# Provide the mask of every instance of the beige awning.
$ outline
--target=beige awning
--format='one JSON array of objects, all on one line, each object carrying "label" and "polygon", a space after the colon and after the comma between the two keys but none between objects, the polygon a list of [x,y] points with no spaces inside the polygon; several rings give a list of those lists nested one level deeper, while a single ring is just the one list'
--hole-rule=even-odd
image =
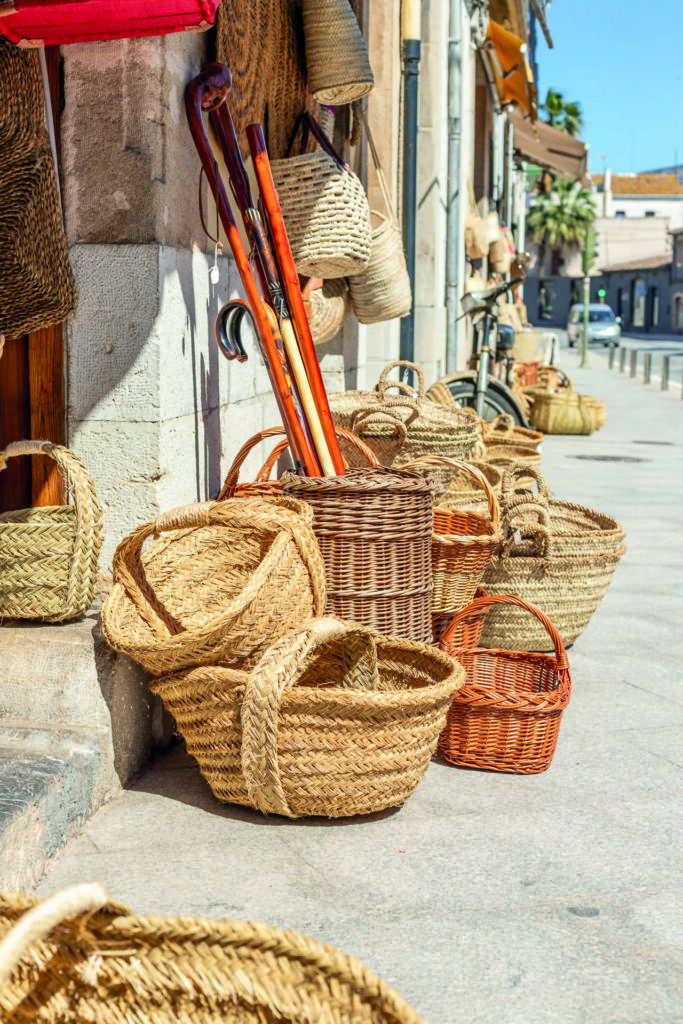
[{"label": "beige awning", "polygon": [[536,120],[534,124],[517,109],[511,108],[509,114],[514,130],[514,149],[517,156],[525,161],[549,168],[564,176],[582,180],[586,178],[587,168],[587,148],[583,142],[545,123]]}]

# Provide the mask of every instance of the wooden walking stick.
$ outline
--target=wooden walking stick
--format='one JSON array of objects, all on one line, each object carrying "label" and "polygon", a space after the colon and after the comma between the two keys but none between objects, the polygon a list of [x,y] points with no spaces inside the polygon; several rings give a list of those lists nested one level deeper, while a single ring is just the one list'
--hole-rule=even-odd
[{"label": "wooden walking stick", "polygon": [[188,84],[185,91],[185,106],[189,127],[211,190],[217,198],[219,215],[243,285],[247,303],[290,445],[295,464],[309,476],[321,476],[321,468],[309,442],[295,403],[279,330],[266,311],[266,306],[262,300],[215,161],[202,119],[202,110],[212,111],[223,103],[231,85],[231,76],[228,68],[219,64],[205,64],[201,73]]}]

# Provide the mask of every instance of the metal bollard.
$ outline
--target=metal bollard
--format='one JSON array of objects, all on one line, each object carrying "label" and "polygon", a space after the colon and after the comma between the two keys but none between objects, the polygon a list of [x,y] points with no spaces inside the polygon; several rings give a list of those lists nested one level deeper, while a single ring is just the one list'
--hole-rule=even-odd
[{"label": "metal bollard", "polygon": [[660,388],[663,392],[669,389],[670,365],[670,356],[663,354],[662,360],[661,383]]},{"label": "metal bollard", "polygon": [[648,385],[651,381],[651,371],[652,355],[649,351],[644,354],[643,365],[643,383]]},{"label": "metal bollard", "polygon": [[611,369],[613,368],[615,351],[617,346],[613,343],[610,343],[608,357],[608,368]]},{"label": "metal bollard", "polygon": [[637,371],[638,349],[632,349],[630,356],[630,377],[634,379],[637,375]]},{"label": "metal bollard", "polygon": [[622,344],[619,351],[619,371],[620,373],[624,372],[625,364],[626,349]]}]

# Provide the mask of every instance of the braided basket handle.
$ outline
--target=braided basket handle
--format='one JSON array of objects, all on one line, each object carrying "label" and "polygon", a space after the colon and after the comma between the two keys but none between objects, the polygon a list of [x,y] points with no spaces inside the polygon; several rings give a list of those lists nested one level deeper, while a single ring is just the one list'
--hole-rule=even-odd
[{"label": "braided basket handle", "polygon": [[[487,612],[497,604],[514,605],[521,608],[537,618],[546,630],[554,646],[556,667],[559,672],[566,672],[570,668],[565,649],[560,634],[549,618],[535,605],[516,595],[491,595],[476,599],[468,606],[456,615],[447,628],[438,645],[440,650],[448,651],[448,645],[450,640],[463,620],[477,612]],[[457,652],[452,652],[453,657],[479,648],[464,648]]]},{"label": "braided basket handle", "polygon": [[[141,559],[142,549],[146,540],[166,532],[220,524],[232,528],[254,528],[255,510],[252,498],[238,499],[230,501],[201,502],[176,508],[139,527],[121,541],[115,552],[113,560],[113,574],[115,583],[120,583],[143,619],[155,635],[162,637],[183,632],[186,628],[155,600],[155,595],[147,585]],[[320,552],[311,529],[313,518],[312,509],[303,502],[286,497],[259,498],[258,525],[263,530],[271,529],[275,533],[286,531],[291,535],[310,574],[314,600],[314,614],[321,614],[326,602],[324,574],[320,572],[322,564]]]},{"label": "braided basket handle", "polygon": [[508,437],[514,433],[515,421],[511,415],[503,413],[494,419],[488,426],[488,432],[492,434],[501,434]]},{"label": "braided basket handle", "polygon": [[[501,526],[505,539],[496,557],[502,559],[511,558],[513,549],[521,545],[524,540],[532,540],[535,555],[544,561],[553,556],[553,539],[548,508],[531,500],[516,506],[504,509],[501,519]],[[535,515],[535,521],[530,517]]]},{"label": "braided basket handle", "polygon": [[258,432],[245,442],[236,455],[226,477],[218,497],[218,501],[233,497],[239,480],[239,472],[248,455],[258,444],[267,439],[284,433],[284,429],[280,427],[271,427]]},{"label": "braided basket handle", "polygon": [[304,628],[293,631],[281,638],[268,649],[248,676],[241,708],[242,742],[241,765],[251,802],[264,813],[277,813],[295,818],[285,796],[279,770],[277,745],[279,712],[283,694],[288,689],[296,686],[309,660],[317,648],[334,640],[343,638],[351,656],[344,682],[346,688],[378,691],[382,688],[378,673],[376,643],[373,631],[360,626],[347,624],[331,615],[310,621]]},{"label": "braided basket handle", "polygon": [[359,409],[354,412],[351,419],[352,430],[361,440],[364,435],[375,439],[387,436],[395,436],[398,440],[399,450],[404,446],[408,431],[405,423],[400,416],[387,409]]},{"label": "braided basket handle", "polygon": [[527,462],[521,460],[508,463],[504,470],[501,489],[503,504],[509,503],[516,493],[515,485],[520,477],[532,477],[536,482],[538,493],[535,497],[542,504],[548,504],[553,497],[547,480],[539,468]]},{"label": "braided basket handle", "polygon": [[[359,453],[365,457],[370,467],[375,468],[379,467],[380,463],[370,448],[355,434],[341,427],[334,427],[336,436],[349,442]],[[267,458],[256,477],[256,482],[264,482],[269,480],[272,471],[278,459],[288,449],[288,441],[285,439],[277,444]],[[277,433],[284,433],[283,428],[270,428]]]},{"label": "braided basket handle", "polygon": [[377,387],[377,392],[383,397],[387,389],[397,387],[402,390],[408,387],[408,393],[412,396],[415,392],[401,381],[387,381],[387,375],[394,367],[404,367],[413,371],[416,375],[418,383],[417,399],[424,399],[425,389],[424,375],[419,365],[407,360],[397,360],[388,364],[382,371],[380,375]]},{"label": "braided basket handle", "polygon": [[8,983],[15,968],[35,944],[48,938],[53,929],[65,921],[83,914],[90,914],[99,910],[109,902],[109,897],[105,889],[99,884],[80,884],[62,890],[51,897],[29,909],[0,941],[0,987]]},{"label": "braided basket handle", "polygon": [[[500,523],[500,506],[497,498],[489,482],[481,471],[476,467],[468,463],[446,457],[436,456],[423,456],[396,468],[403,470],[410,470],[421,465],[438,467],[447,466],[468,476],[480,486],[484,492],[487,500],[489,518],[492,525],[492,533],[497,533]],[[440,509],[445,512],[458,512],[459,508],[441,505]]]}]

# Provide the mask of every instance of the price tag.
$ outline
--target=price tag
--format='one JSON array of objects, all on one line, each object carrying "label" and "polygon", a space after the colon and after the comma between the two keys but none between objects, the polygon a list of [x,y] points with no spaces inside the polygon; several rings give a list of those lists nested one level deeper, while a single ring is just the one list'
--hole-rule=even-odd
[{"label": "price tag", "polygon": [[520,545],[522,540],[522,538],[520,530],[518,529],[513,536],[513,538],[515,545]]}]

